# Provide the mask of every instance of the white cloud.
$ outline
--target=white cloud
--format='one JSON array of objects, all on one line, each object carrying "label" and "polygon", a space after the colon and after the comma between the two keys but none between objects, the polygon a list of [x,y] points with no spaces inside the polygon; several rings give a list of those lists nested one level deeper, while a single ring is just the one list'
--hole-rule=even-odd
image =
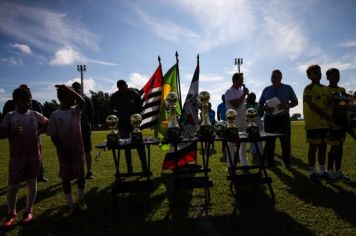
[{"label": "white cloud", "polygon": [[27,54],[32,54],[32,50],[31,49],[28,45],[15,43],[14,44],[10,44],[10,47],[15,48],[21,51],[22,53]]},{"label": "white cloud", "polygon": [[7,58],[1,58],[1,63],[12,65],[23,65],[23,60],[21,58],[9,57]]},{"label": "white cloud", "polygon": [[[94,78],[86,78],[88,79],[83,79],[84,94],[88,95],[91,93],[88,91],[96,91],[96,83]],[[78,82],[81,83],[81,79],[78,77],[75,78],[64,83],[68,86],[71,86],[74,82]]]},{"label": "white cloud", "polygon": [[55,53],[55,55],[54,59],[51,60],[49,64],[52,65],[69,65],[73,64],[77,62],[82,62],[83,60],[83,56],[78,52],[69,47],[64,47],[66,48],[62,48]]},{"label": "white cloud", "polygon": [[25,42],[52,53],[52,49],[59,46],[68,45],[74,48],[80,48],[85,47],[91,49],[98,50],[97,41],[97,36],[89,31],[82,23],[71,19],[65,14],[31,6],[22,5],[11,1],[1,1],[0,20],[0,32],[16,38],[21,41]]},{"label": "white cloud", "polygon": [[356,40],[352,40],[350,41],[346,41],[339,44],[339,46],[344,47],[356,47]]},{"label": "white cloud", "polygon": [[0,94],[4,94],[6,91],[2,88],[0,88]]},{"label": "white cloud", "polygon": [[[138,88],[136,89],[141,89],[148,81],[150,77],[148,75],[142,74],[135,72],[134,73],[130,73],[128,81],[126,81],[129,87]],[[117,90],[116,86],[116,82],[115,85],[116,90]]]}]

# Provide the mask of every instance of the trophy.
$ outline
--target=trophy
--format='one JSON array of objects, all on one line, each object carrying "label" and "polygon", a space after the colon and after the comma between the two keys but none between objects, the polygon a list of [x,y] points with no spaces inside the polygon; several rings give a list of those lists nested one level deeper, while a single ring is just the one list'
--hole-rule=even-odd
[{"label": "trophy", "polygon": [[212,139],[213,137],[213,128],[209,118],[208,112],[209,110],[209,102],[210,96],[209,92],[205,91],[203,91],[199,93],[198,98],[200,103],[201,115],[201,121],[199,129],[199,134],[201,138],[208,139]]},{"label": "trophy", "polygon": [[134,144],[141,144],[143,139],[142,138],[142,133],[139,128],[142,121],[142,118],[140,114],[133,114],[132,116],[131,114],[130,121],[131,123],[134,128],[132,132],[131,133],[131,142]]},{"label": "trophy", "polygon": [[107,147],[110,148],[116,147],[119,143],[119,133],[117,129],[118,123],[119,120],[118,120],[117,116],[113,115],[109,115],[106,119],[106,122],[107,126],[111,131],[107,136]]},{"label": "trophy", "polygon": [[214,130],[215,134],[219,137],[224,137],[224,134],[227,127],[227,122],[222,120],[218,121],[214,124]]},{"label": "trophy", "polygon": [[249,138],[254,139],[259,138],[260,136],[259,129],[260,128],[256,125],[255,120],[258,114],[257,113],[256,109],[252,108],[250,108],[245,111],[247,112],[245,112],[248,124],[247,129],[246,127],[246,132]]},{"label": "trophy", "polygon": [[181,131],[177,120],[176,113],[176,103],[178,99],[178,98],[177,94],[174,92],[170,92],[167,96],[166,101],[168,104],[168,126],[165,137],[166,140],[172,142],[177,142],[180,138],[181,140]]},{"label": "trophy", "polygon": [[235,110],[231,109],[229,109],[226,113],[227,126],[226,127],[225,134],[225,138],[230,142],[237,142],[239,139],[239,132],[235,122],[237,118],[237,113]]}]

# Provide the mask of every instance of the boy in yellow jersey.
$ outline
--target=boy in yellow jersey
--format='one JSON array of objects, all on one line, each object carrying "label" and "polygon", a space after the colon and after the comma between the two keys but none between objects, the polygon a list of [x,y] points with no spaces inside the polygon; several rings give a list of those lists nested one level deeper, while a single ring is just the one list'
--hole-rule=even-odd
[{"label": "boy in yellow jersey", "polygon": [[[325,171],[326,148],[327,148],[328,125],[327,120],[331,120],[331,116],[327,112],[328,103],[330,97],[329,92],[326,86],[320,84],[321,77],[322,77],[320,65],[310,65],[306,71],[308,77],[311,81],[311,83],[305,87],[303,95],[303,108],[307,141],[309,143],[308,158],[308,162],[310,170],[309,180],[315,184],[321,184],[320,178],[331,180],[330,176]],[[318,175],[315,171],[315,167],[316,153],[318,155],[319,171]]]},{"label": "boy in yellow jersey", "polygon": [[[330,146],[330,150],[328,154],[328,173],[330,178],[344,180],[349,180],[349,178],[342,173],[341,168],[341,163],[343,152],[343,143],[345,140],[346,134],[346,130],[339,126],[333,122],[329,122],[329,133],[328,142]],[[329,82],[328,88],[332,99],[333,94],[338,92],[342,92],[346,93],[344,88],[337,86],[340,79],[340,74],[339,70],[335,68],[331,68],[326,72],[327,78]],[[329,106],[329,111],[332,116],[334,111],[333,106]],[[333,168],[335,163],[335,169]]]}]

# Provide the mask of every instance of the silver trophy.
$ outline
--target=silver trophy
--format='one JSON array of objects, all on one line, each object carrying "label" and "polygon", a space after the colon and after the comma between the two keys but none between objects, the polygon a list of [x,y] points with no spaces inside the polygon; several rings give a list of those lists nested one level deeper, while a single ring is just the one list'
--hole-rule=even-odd
[{"label": "silver trophy", "polygon": [[246,129],[246,133],[247,133],[249,138],[254,139],[259,138],[260,136],[259,129],[260,128],[256,125],[255,120],[258,114],[257,113],[256,109],[252,108],[250,108],[245,111],[247,112],[245,112],[248,124],[247,128]]},{"label": "silver trophy", "polygon": [[235,142],[239,140],[239,132],[235,122],[237,118],[237,113],[235,110],[231,109],[229,109],[226,113],[227,126],[225,132],[225,138],[230,142]]},{"label": "silver trophy", "polygon": [[138,144],[142,143],[142,133],[140,129],[140,125],[142,121],[142,118],[140,114],[134,114],[130,116],[130,121],[134,129],[133,130],[131,133],[131,142],[134,144]]},{"label": "silver trophy", "polygon": [[177,94],[175,92],[171,92],[167,95],[166,102],[168,105],[168,127],[166,132],[165,139],[170,142],[175,142],[181,139],[181,130],[179,124],[177,120],[176,109],[176,105],[178,98]]},{"label": "silver trophy", "polygon": [[226,130],[227,126],[227,122],[222,120],[218,121],[214,124],[214,130],[215,134],[219,137],[224,137],[224,134]]},{"label": "silver trophy", "polygon": [[199,129],[199,133],[200,137],[205,139],[209,139],[213,138],[213,134],[214,134],[212,125],[210,121],[208,113],[209,109],[209,104],[210,96],[209,92],[205,91],[203,91],[199,93],[198,98],[200,103],[201,115],[201,121]]},{"label": "silver trophy", "polygon": [[109,115],[106,119],[106,123],[107,127],[112,131],[107,135],[107,147],[111,148],[116,147],[119,143],[119,137],[120,139],[119,133],[117,129],[119,120],[117,116],[113,115]]}]

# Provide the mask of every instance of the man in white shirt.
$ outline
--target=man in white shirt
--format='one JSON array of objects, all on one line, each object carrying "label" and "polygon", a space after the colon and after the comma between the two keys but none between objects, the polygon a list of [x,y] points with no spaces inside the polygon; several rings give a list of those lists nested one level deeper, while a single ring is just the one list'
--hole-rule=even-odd
[{"label": "man in white shirt", "polygon": [[[235,73],[232,78],[232,87],[227,90],[225,94],[226,108],[227,110],[232,109],[236,111],[237,113],[236,125],[240,132],[245,131],[247,126],[245,111],[245,103],[246,103],[245,99],[249,92],[248,89],[243,86],[244,79],[243,77],[243,73]],[[240,161],[243,166],[247,166],[246,151],[246,143],[240,143],[239,153]],[[228,145],[230,153],[232,156],[232,162],[234,158],[235,148],[235,143],[228,142]],[[230,168],[232,164],[228,158],[227,164]]]}]

